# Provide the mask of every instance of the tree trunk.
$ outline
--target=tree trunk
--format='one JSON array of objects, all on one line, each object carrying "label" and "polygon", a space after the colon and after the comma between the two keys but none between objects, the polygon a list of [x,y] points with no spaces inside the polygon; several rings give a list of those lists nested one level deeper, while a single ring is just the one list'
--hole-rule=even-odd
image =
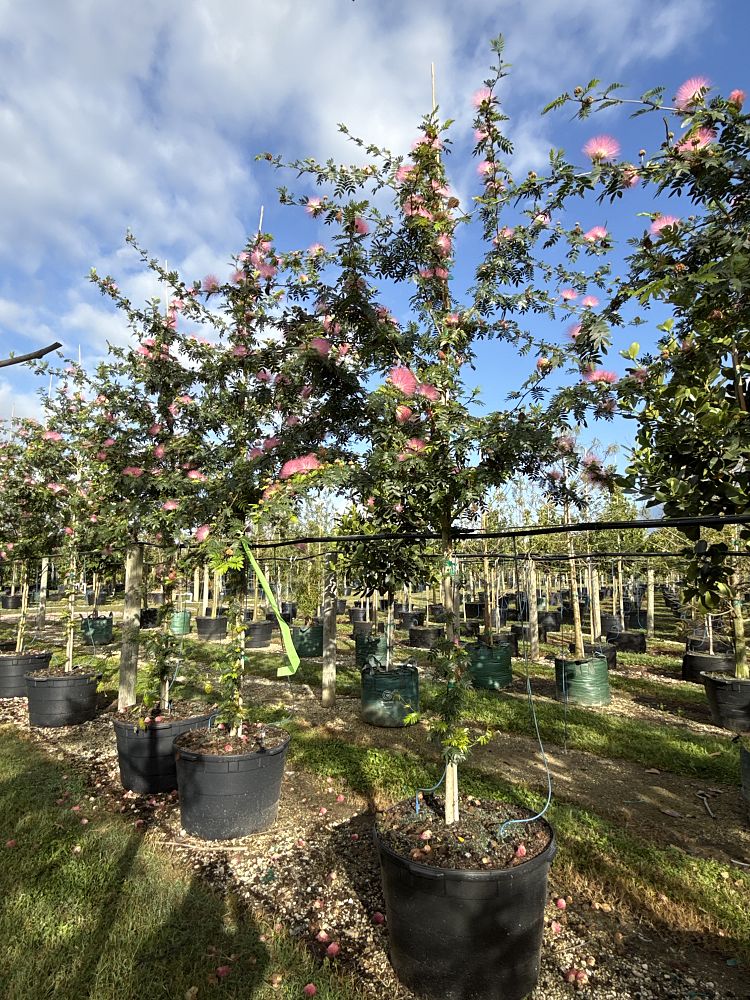
[{"label": "tree trunk", "polygon": [[208,564],[204,564],[203,571],[203,584],[201,598],[199,602],[199,614],[206,615],[209,609],[210,570]]},{"label": "tree trunk", "polygon": [[192,599],[200,606],[200,571],[198,567],[195,567],[193,573]]},{"label": "tree trunk", "polygon": [[622,559],[618,557],[617,564],[617,578],[619,609],[619,616],[623,630],[626,626],[624,610],[624,590],[623,567]]},{"label": "tree trunk", "polygon": [[458,787],[458,769],[456,761],[449,761],[446,766],[445,787],[446,785],[445,798],[445,821],[446,825],[452,825],[458,822],[460,817],[459,812]]},{"label": "tree trunk", "polygon": [[219,604],[219,592],[221,580],[221,574],[216,570],[213,575],[213,585],[211,605],[211,617],[216,618]]},{"label": "tree trunk", "polygon": [[655,585],[655,573],[653,568],[647,568],[647,599],[646,622],[646,631],[648,637],[654,637],[654,607]]},{"label": "tree trunk", "polygon": [[21,572],[21,601],[20,616],[17,628],[16,647],[16,653],[20,654],[24,652],[28,611],[29,586],[28,579],[28,564],[23,562]]},{"label": "tree trunk", "polygon": [[118,711],[122,711],[135,704],[136,696],[135,692],[136,684],[139,647],[141,593],[143,578],[143,545],[136,543],[129,547],[126,554],[125,579],[125,593],[123,613],[121,656],[120,661],[118,699]]},{"label": "tree trunk", "polygon": [[537,581],[536,566],[533,559],[529,557],[528,562],[529,614],[530,652],[530,656],[532,660],[538,659],[539,655],[538,607],[537,604]]},{"label": "tree trunk", "polygon": [[75,631],[75,607],[76,585],[76,578],[75,555],[71,556],[71,565],[68,576],[68,580],[69,590],[67,598],[68,607],[66,627],[66,656],[64,669],[66,673],[72,672],[73,668],[74,635]]},{"label": "tree trunk", "polygon": [[41,571],[39,597],[39,606],[37,616],[37,627],[40,628],[44,626],[46,622],[46,610],[49,582],[50,561],[47,557],[43,557],[41,565]]},{"label": "tree trunk", "polygon": [[337,606],[337,582],[335,564],[330,563],[325,579],[323,606],[323,655],[322,678],[322,707],[331,707],[335,704],[336,696],[336,662]]},{"label": "tree trunk", "polygon": [[579,596],[576,571],[575,553],[572,534],[567,532],[567,546],[570,559],[568,564],[569,570],[568,575],[571,594],[573,621],[573,630],[575,647],[574,654],[576,658],[582,658],[584,654],[582,629],[579,602]]},{"label": "tree trunk", "polygon": [[731,614],[735,647],[736,677],[750,680],[750,667],[748,663],[744,616],[742,610],[742,598],[741,589],[742,583],[738,569],[736,569],[732,577],[733,593],[731,605]]},{"label": "tree trunk", "polygon": [[598,569],[592,565],[591,576],[591,584],[592,592],[591,596],[592,618],[592,641],[596,642],[601,634],[601,617],[600,594],[600,581]]}]

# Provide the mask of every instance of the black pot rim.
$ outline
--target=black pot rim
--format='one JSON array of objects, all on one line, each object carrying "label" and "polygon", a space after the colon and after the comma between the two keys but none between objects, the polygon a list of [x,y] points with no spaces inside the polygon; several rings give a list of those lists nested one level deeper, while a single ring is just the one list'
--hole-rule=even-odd
[{"label": "black pot rim", "polygon": [[215,719],[218,715],[218,711],[189,716],[179,719],[175,718],[159,723],[151,721],[142,731],[137,722],[129,721],[113,717],[112,721],[114,729],[123,731],[132,730],[137,730],[141,732],[152,731],[163,731],[176,724],[202,719],[208,720]]},{"label": "black pot rim", "polygon": [[52,657],[52,651],[25,651],[21,653],[15,652],[4,652],[0,653],[0,661],[6,658],[16,658],[20,657],[27,658],[42,658],[48,656]]},{"label": "black pot rim", "polygon": [[703,681],[707,681],[711,683],[727,685],[750,685],[750,678],[743,678],[724,672],[721,673],[709,671],[701,671],[700,676]]},{"label": "black pot rim", "polygon": [[[179,744],[180,739],[186,734],[182,734],[174,739],[174,749],[179,752],[182,759],[192,762],[200,762],[240,761],[249,759],[253,757],[270,757],[278,754],[286,750],[291,740],[291,734],[288,734],[284,742],[273,748],[253,751],[247,753],[233,754],[217,754],[183,749]],[[191,735],[198,730],[190,730]]]},{"label": "black pot rim", "polygon": [[508,868],[487,870],[442,868],[421,864],[395,851],[383,842],[378,832],[376,823],[373,827],[373,838],[376,848],[398,864],[410,871],[434,880],[466,881],[475,882],[496,882],[504,879],[517,877],[521,868],[527,873],[551,863],[557,852],[557,846],[555,830],[546,820],[541,819],[549,828],[551,835],[550,842],[542,852],[521,865]]},{"label": "black pot rim", "polygon": [[43,671],[24,674],[24,679],[39,682],[58,681],[62,680],[71,681],[96,680],[97,684],[102,678],[103,674],[100,672],[87,672],[81,673],[75,672],[50,675],[45,675]]}]

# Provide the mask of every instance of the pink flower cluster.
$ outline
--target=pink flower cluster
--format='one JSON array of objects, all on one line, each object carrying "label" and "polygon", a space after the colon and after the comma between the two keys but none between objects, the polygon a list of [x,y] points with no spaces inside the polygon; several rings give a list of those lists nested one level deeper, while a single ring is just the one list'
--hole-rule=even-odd
[{"label": "pink flower cluster", "polygon": [[294,475],[307,473],[321,468],[321,464],[316,455],[312,453],[287,461],[282,467],[280,471],[280,478],[285,480],[290,478]]}]

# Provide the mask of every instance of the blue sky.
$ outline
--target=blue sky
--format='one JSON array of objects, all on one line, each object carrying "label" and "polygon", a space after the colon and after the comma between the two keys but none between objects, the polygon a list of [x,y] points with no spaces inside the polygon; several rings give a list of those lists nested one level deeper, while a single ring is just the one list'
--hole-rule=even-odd
[{"label": "blue sky", "polygon": [[[688,76],[705,75],[721,92],[750,87],[745,48],[750,32],[750,6],[741,0],[495,0],[314,0],[158,0],[53,0],[37,5],[0,0],[0,352],[24,352],[56,338],[90,364],[106,352],[106,340],[123,343],[128,333],[86,278],[91,267],[112,275],[135,302],[158,292],[123,241],[128,227],[151,252],[191,279],[212,272],[223,275],[265,206],[264,225],[285,249],[325,241],[326,231],[302,212],[276,206],[275,188],[281,178],[253,156],[267,149],[287,155],[356,159],[336,124],[345,121],[354,133],[405,154],[431,101],[430,64],[435,62],[438,100],[443,116],[455,118],[451,180],[466,205],[481,189],[468,153],[472,144],[470,98],[490,66],[489,39],[502,31],[513,71],[501,91],[516,149],[515,171],[543,168],[549,146],[562,146],[582,164],[581,145],[600,131],[617,135],[627,156],[659,142],[658,120],[635,126],[621,112],[573,124],[567,111],[541,119],[538,110],[561,91],[595,76],[627,84],[629,97],[662,83],[669,97]],[[517,363],[488,347],[481,348],[481,382],[491,406],[526,375],[528,361]],[[37,381],[25,369],[0,371],[0,417],[35,413]],[[637,191],[617,208],[580,211],[583,224],[605,223],[614,234],[632,232],[636,212],[655,207],[647,192]],[[630,428],[617,425],[592,431],[605,441],[626,441]],[[618,349],[633,339],[627,331],[618,336]],[[467,240],[458,250],[472,256],[476,249]]]}]

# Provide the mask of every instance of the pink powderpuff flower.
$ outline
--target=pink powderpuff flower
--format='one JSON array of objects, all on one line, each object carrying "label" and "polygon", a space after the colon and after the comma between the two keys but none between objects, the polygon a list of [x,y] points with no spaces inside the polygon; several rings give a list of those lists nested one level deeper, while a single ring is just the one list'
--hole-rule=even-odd
[{"label": "pink powderpuff flower", "polygon": [[703,99],[705,92],[710,86],[710,81],[704,77],[701,76],[688,79],[678,88],[675,97],[675,102],[678,109],[683,111],[687,110],[693,105],[698,103]]},{"label": "pink powderpuff flower", "polygon": [[403,404],[401,404],[396,407],[395,413],[396,421],[401,424],[405,423],[411,420],[413,416],[413,412],[410,407]]},{"label": "pink powderpuff flower", "polygon": [[741,109],[744,103],[746,96],[745,92],[740,89],[733,89],[728,96],[728,101],[733,104],[739,109]]},{"label": "pink powderpuff flower", "polygon": [[441,280],[447,280],[449,276],[449,272],[445,268],[439,267],[434,268],[434,278]]},{"label": "pink powderpuff flower", "polygon": [[481,142],[487,139],[488,133],[486,129],[481,127],[474,130],[474,137],[477,142]]},{"label": "pink powderpuff flower", "polygon": [[275,265],[268,263],[261,263],[256,269],[260,277],[267,280],[270,280],[274,278],[277,272],[277,268]]},{"label": "pink powderpuff flower", "polygon": [[308,399],[312,392],[312,386],[308,385],[304,385],[300,391],[300,397],[303,399]]},{"label": "pink powderpuff flower", "polygon": [[635,187],[640,181],[640,174],[632,167],[627,167],[622,174],[622,182],[624,187],[629,188]]},{"label": "pink powderpuff flower", "polygon": [[194,534],[196,541],[200,543],[204,542],[210,533],[210,527],[208,524],[204,524],[197,529]]},{"label": "pink powderpuff flower", "polygon": [[593,162],[597,162],[612,159],[618,156],[620,152],[620,145],[614,137],[607,135],[599,135],[589,139],[585,144],[583,148],[583,153],[590,158]]},{"label": "pink powderpuff flower", "polygon": [[167,511],[173,511],[179,509],[179,502],[175,499],[169,499],[162,504],[162,510]]},{"label": "pink powderpuff flower", "polygon": [[115,440],[113,438],[109,437],[103,441],[103,447],[110,447],[114,445],[115,444]]},{"label": "pink powderpuff flower", "polygon": [[354,220],[354,228],[357,233],[361,235],[367,235],[369,232],[369,227],[366,221],[362,217],[358,216]]},{"label": "pink powderpuff flower", "polygon": [[231,274],[230,279],[231,283],[236,285],[241,283],[247,279],[246,273],[241,269],[237,269]]},{"label": "pink powderpuff flower", "polygon": [[148,429],[148,434],[151,436],[157,436],[162,429],[162,425],[158,423],[153,423]]},{"label": "pink powderpuff flower", "polygon": [[441,256],[446,257],[450,255],[452,247],[451,237],[446,234],[440,234],[436,240],[436,245]]},{"label": "pink powderpuff flower", "polygon": [[144,469],[140,467],[129,466],[122,469],[122,475],[127,476],[133,478],[138,478],[143,475]]},{"label": "pink powderpuff flower", "polygon": [[152,353],[150,349],[142,345],[141,345],[136,349],[135,353],[148,359],[152,359],[154,355]]},{"label": "pink powderpuff flower", "polygon": [[514,228],[509,227],[505,227],[501,228],[497,235],[493,238],[493,244],[498,245],[504,241],[513,237],[515,232]]},{"label": "pink powderpuff flower", "polygon": [[321,198],[317,197],[312,197],[307,200],[305,211],[312,216],[317,215],[321,209],[323,204]]},{"label": "pink powderpuff flower", "polygon": [[217,291],[219,287],[219,282],[217,277],[212,274],[208,274],[203,278],[202,285],[202,289],[205,294],[211,294]]},{"label": "pink powderpuff flower", "polygon": [[440,398],[440,394],[437,388],[430,384],[424,383],[419,383],[416,388],[416,394],[424,397],[431,401],[436,401]]},{"label": "pink powderpuff flower", "polygon": [[662,215],[653,220],[649,228],[650,234],[658,236],[665,227],[674,227],[679,225],[681,220],[677,217],[669,215]]},{"label": "pink powderpuff flower", "polygon": [[263,450],[267,452],[272,450],[276,448],[281,443],[281,439],[278,437],[270,437],[265,439],[262,443]]},{"label": "pink powderpuff flower", "polygon": [[339,357],[344,357],[349,354],[352,346],[348,343],[344,343],[338,346],[338,353]]},{"label": "pink powderpuff flower", "polygon": [[321,337],[316,337],[311,339],[307,346],[309,349],[315,352],[321,357],[327,357],[331,350],[332,345],[328,339]]},{"label": "pink powderpuff flower", "polygon": [[246,457],[248,461],[253,461],[259,458],[263,457],[264,453],[262,449],[257,447],[253,447],[248,450]]},{"label": "pink powderpuff flower", "polygon": [[340,333],[340,328],[339,324],[335,322],[334,318],[330,314],[325,314],[322,320],[322,324],[323,330],[327,333],[332,333],[336,334]]},{"label": "pink powderpuff flower", "polygon": [[298,425],[301,421],[299,416],[291,415],[286,417],[284,421],[284,426],[289,427]]},{"label": "pink powderpuff flower", "polygon": [[69,537],[73,535],[74,533],[73,528],[68,526],[67,525],[64,529],[64,534]]},{"label": "pink powderpuff flower", "polygon": [[444,321],[446,326],[457,327],[460,323],[460,316],[456,313],[453,313],[446,315]]},{"label": "pink powderpuff flower", "polygon": [[428,269],[424,268],[426,269],[422,269],[418,272],[420,277],[426,280],[432,279],[435,275],[435,271],[432,269]]},{"label": "pink powderpuff flower", "polygon": [[106,451],[97,451],[96,456],[97,460],[102,461],[106,460],[107,456],[107,455]]},{"label": "pink powderpuff flower", "polygon": [[599,305],[599,299],[592,295],[587,295],[582,299],[581,304],[584,307],[589,308],[593,308]]},{"label": "pink powderpuff flower", "polygon": [[606,228],[602,226],[594,226],[583,235],[583,239],[587,242],[593,243],[598,241],[607,239],[608,235],[608,232]]},{"label": "pink powderpuff flower", "polygon": [[309,246],[307,252],[309,256],[316,256],[322,254],[326,252],[325,246],[319,243],[316,243]]},{"label": "pink powderpuff flower", "polygon": [[207,477],[204,473],[198,470],[189,470],[187,473],[187,478],[194,481],[198,481],[202,482],[206,481]]},{"label": "pink powderpuff flower", "polygon": [[422,439],[416,438],[411,438],[406,442],[406,447],[409,452],[416,454],[422,451],[426,448],[426,443]]},{"label": "pink powderpuff flower", "polygon": [[43,439],[55,442],[61,441],[63,436],[59,432],[53,431],[46,431],[42,436]]},{"label": "pink powderpuff flower", "polygon": [[493,100],[492,92],[489,88],[485,87],[477,90],[472,97],[472,103],[475,108],[480,108],[483,103]]},{"label": "pink powderpuff flower", "polygon": [[493,161],[483,160],[477,166],[477,172],[481,177],[486,177],[492,174],[495,168],[495,164]]},{"label": "pink powderpuff flower", "polygon": [[613,384],[617,383],[619,377],[613,372],[600,369],[592,369],[583,374],[584,381],[592,383]]},{"label": "pink powderpuff flower", "polygon": [[675,147],[679,152],[689,154],[705,148],[716,141],[717,136],[715,130],[708,128],[698,128],[690,133]]},{"label": "pink powderpuff flower", "polygon": [[558,470],[553,470],[549,473],[549,477],[552,481],[557,482],[562,479],[562,473]]},{"label": "pink powderpuff flower", "polygon": [[401,184],[408,180],[414,172],[415,168],[414,164],[404,164],[397,169],[395,176],[395,182]]},{"label": "pink powderpuff flower", "polygon": [[580,333],[582,328],[582,324],[578,323],[570,326],[567,330],[567,334],[570,340],[575,340]]},{"label": "pink powderpuff flower", "polygon": [[283,465],[280,471],[280,478],[285,480],[296,474],[305,473],[321,468],[321,464],[318,459],[313,453],[298,458],[290,460]]},{"label": "pink powderpuff flower", "polygon": [[551,218],[549,214],[545,212],[539,213],[534,217],[533,222],[538,225],[545,227],[549,226],[551,222]]},{"label": "pink powderpuff flower", "polygon": [[272,374],[266,369],[261,369],[256,375],[257,380],[264,383],[270,382],[272,378]]},{"label": "pink powderpuff flower", "polygon": [[232,351],[233,356],[240,358],[247,356],[249,352],[247,347],[243,345],[238,345],[233,348]]},{"label": "pink powderpuff flower", "polygon": [[566,301],[571,301],[576,299],[578,294],[574,289],[570,288],[566,288],[561,291],[561,298]]},{"label": "pink powderpuff flower", "polygon": [[404,366],[397,366],[390,370],[389,377],[391,384],[401,391],[407,397],[413,396],[418,384],[418,380],[410,370]]},{"label": "pink powderpuff flower", "polygon": [[163,459],[166,454],[166,450],[165,446],[160,444],[156,446],[154,450],[154,454],[157,459]]}]

